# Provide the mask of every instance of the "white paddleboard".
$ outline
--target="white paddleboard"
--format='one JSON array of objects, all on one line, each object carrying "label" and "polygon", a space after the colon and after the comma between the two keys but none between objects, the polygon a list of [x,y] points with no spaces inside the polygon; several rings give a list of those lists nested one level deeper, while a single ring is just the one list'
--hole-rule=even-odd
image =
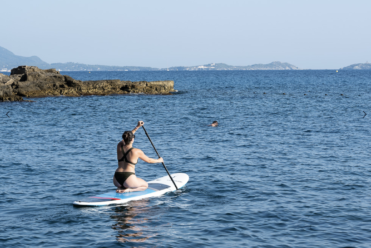
[{"label": "white paddleboard", "polygon": [[[130,201],[159,196],[168,192],[171,192],[177,190],[168,175],[149,182],[148,183],[148,187],[146,190],[142,191],[126,193],[118,193],[114,190],[107,193],[95,196],[90,197],[77,201],[73,202],[73,205],[78,206],[101,206],[114,205],[126,203]],[[171,175],[176,184],[179,189],[185,186],[189,179],[188,175],[184,173],[176,173]]]}]

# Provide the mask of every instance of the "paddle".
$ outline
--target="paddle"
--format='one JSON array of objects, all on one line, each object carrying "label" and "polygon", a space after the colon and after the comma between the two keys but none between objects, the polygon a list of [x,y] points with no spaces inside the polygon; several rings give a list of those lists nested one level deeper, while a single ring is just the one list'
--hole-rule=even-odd
[{"label": "paddle", "polygon": [[[152,141],[147,132],[145,128],[144,127],[143,125],[142,127],[149,140],[157,154],[160,159],[160,156]],[[166,171],[174,185],[176,189],[177,191],[178,189],[178,188],[170,174],[165,165],[163,161],[162,164],[164,167]]]}]

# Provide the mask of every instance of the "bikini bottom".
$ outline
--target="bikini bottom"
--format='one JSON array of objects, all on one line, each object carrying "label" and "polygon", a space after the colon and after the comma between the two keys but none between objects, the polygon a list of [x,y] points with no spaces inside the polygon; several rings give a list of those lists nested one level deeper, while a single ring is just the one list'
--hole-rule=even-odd
[{"label": "bikini bottom", "polygon": [[121,186],[121,188],[125,188],[124,185],[124,183],[127,179],[129,177],[132,175],[136,175],[135,174],[134,172],[115,172],[115,175],[114,176],[116,180]]}]

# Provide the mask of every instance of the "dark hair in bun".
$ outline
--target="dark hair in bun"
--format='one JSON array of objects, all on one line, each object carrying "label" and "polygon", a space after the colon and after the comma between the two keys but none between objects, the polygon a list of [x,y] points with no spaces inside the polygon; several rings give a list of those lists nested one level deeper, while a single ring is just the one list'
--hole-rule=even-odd
[{"label": "dark hair in bun", "polygon": [[134,133],[133,135],[132,131],[125,131],[122,136],[123,141],[124,139],[125,144],[129,144],[133,139],[134,137]]}]

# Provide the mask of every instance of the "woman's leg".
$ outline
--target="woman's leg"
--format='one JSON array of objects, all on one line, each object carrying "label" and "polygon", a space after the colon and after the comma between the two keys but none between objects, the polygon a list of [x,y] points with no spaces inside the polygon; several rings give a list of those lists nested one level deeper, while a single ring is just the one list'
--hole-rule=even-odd
[{"label": "woman's leg", "polygon": [[142,179],[135,176],[136,175],[132,175],[128,177],[124,183],[124,187],[127,188],[124,192],[144,191],[145,190],[148,188],[148,183]]}]

